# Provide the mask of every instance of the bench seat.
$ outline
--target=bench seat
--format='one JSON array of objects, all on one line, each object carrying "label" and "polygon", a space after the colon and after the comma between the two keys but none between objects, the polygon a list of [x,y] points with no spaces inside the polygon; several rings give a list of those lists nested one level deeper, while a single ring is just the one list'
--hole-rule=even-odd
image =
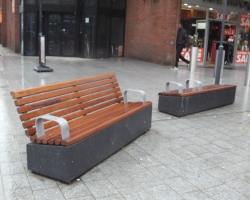
[{"label": "bench seat", "polygon": [[147,102],[144,104],[141,102],[131,102],[125,105],[123,103],[119,103],[111,106],[100,111],[95,112],[95,113],[78,118],[69,122],[69,127],[70,137],[64,140],[62,140],[60,132],[60,127],[58,126],[48,130],[45,136],[39,138],[35,135],[31,137],[31,141],[35,143],[41,144],[50,144],[70,146],[74,143],[87,137],[94,133],[99,131],[131,115],[152,105],[151,102]]},{"label": "bench seat", "polygon": [[202,86],[202,88],[198,87],[191,88],[187,87],[187,89],[180,90],[174,90],[166,92],[162,92],[158,93],[159,97],[158,102],[158,110],[165,113],[179,117],[199,112],[204,111],[233,103],[235,99],[236,85],[209,85],[205,86]]}]

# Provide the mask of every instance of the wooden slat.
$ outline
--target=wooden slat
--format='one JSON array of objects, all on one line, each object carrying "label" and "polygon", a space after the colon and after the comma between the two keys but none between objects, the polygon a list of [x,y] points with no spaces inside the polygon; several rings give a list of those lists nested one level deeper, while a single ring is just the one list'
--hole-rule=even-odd
[{"label": "wooden slat", "polygon": [[182,94],[179,94],[178,90],[174,90],[169,92],[169,93],[164,92],[160,92],[159,95],[162,96],[176,96],[183,97],[195,95],[205,93],[217,91],[228,89],[236,88],[236,85],[209,85],[207,86],[203,86],[201,91],[198,90],[198,87],[188,89],[184,89]]},{"label": "wooden slat", "polygon": [[[71,120],[81,116],[83,116],[89,113],[94,112],[100,109],[102,109],[106,107],[114,104],[117,103],[121,102],[124,99],[122,98],[118,98],[116,99],[111,100],[100,104],[95,104],[95,102],[90,102],[88,103],[92,103],[92,107],[88,107],[82,110],[83,109],[79,109],[78,112],[74,112],[72,115],[71,113],[63,117],[68,121],[72,121]],[[36,131],[35,127],[34,127],[27,130],[26,131],[26,135],[30,136],[36,133]],[[54,122],[48,122],[44,124],[45,129],[47,129],[52,127],[56,125],[58,125]],[[35,120],[32,120],[32,124],[35,125]],[[52,112],[53,115],[58,116],[61,114],[57,115],[58,113],[53,114]]]},{"label": "wooden slat", "polygon": [[[97,99],[93,99],[93,100],[74,105],[61,110],[50,113],[50,114],[55,116],[60,117],[68,116],[68,120],[70,120],[74,118],[74,117],[73,114],[78,111],[78,112],[89,107],[106,102],[111,101],[111,103],[115,103],[123,101],[123,97],[120,95],[123,95],[119,92],[120,93],[116,93],[102,97]],[[23,123],[23,127],[25,128],[29,128],[35,125],[35,119],[31,119],[31,120],[26,121]],[[72,115],[73,117],[69,117]],[[91,111],[92,112],[95,110]],[[89,113],[84,113],[87,114]],[[98,108],[99,110],[99,107]]]},{"label": "wooden slat", "polygon": [[64,94],[68,94],[70,93],[79,91],[96,87],[117,82],[117,79],[115,78],[111,78],[113,79],[101,80],[97,82],[89,83],[82,85],[65,88],[58,90],[50,91],[45,93],[39,94],[41,93],[26,97],[15,100],[15,104],[16,106],[20,106],[26,104],[38,101],[42,101],[42,100],[60,96]]},{"label": "wooden slat", "polygon": [[101,92],[118,87],[118,83],[116,83],[112,84],[98,87],[96,88],[90,89],[75,93],[72,93],[58,97],[54,97],[54,98],[29,104],[30,105],[25,105],[18,108],[18,112],[19,114],[28,112],[34,110],[42,108],[44,108],[47,106],[51,106],[58,103],[65,102],[69,100],[71,100],[82,97],[92,94],[97,94],[95,93]]},{"label": "wooden slat", "polygon": [[14,91],[13,91],[10,93],[13,99],[17,99],[19,98],[28,96],[36,94],[43,93],[49,91],[57,90],[63,88],[70,87],[70,86],[83,84],[97,81],[99,80],[110,79],[115,77],[115,74],[113,73],[110,73],[106,74],[94,76],[83,78],[67,81],[56,83],[49,84],[41,86],[32,87],[32,88],[25,89]]},{"label": "wooden slat", "polygon": [[25,121],[35,117],[50,113],[54,111],[62,109],[68,107],[85,102],[96,98],[108,95],[112,93],[118,92],[121,90],[118,88],[114,88],[116,89],[106,90],[106,91],[91,95],[82,98],[71,100],[66,102],[62,102],[54,105],[45,107],[46,108],[41,109],[21,115],[20,118],[23,121]]}]

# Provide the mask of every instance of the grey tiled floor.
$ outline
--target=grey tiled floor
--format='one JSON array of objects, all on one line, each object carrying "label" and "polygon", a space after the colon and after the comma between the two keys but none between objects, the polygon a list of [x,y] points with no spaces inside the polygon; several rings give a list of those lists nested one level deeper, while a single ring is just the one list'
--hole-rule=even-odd
[{"label": "grey tiled floor", "polygon": [[[237,90],[235,104],[179,118],[158,112],[157,108],[158,102],[157,94],[165,89],[165,83],[170,80],[184,83],[188,78],[201,80],[205,85],[214,83],[213,68],[198,68],[197,72],[190,73],[184,66],[177,71],[171,71],[169,66],[163,66],[125,58],[116,58],[92,60],[76,58],[69,58],[47,57],[47,65],[54,69],[54,73],[36,73],[33,69],[38,63],[38,57],[23,57],[0,46],[0,106],[0,199],[10,200],[19,199],[29,200],[34,199],[38,200],[55,199],[62,200],[66,199],[79,200],[139,200],[143,199],[184,200],[243,200],[250,199],[250,87],[243,87],[245,68],[240,68],[232,70],[224,70],[224,77],[221,83],[237,84]],[[122,90],[129,88],[141,89],[146,92],[147,100],[153,101],[152,129],[121,150],[83,175],[79,179],[68,185],[34,174],[27,169],[26,152],[26,145],[29,141],[24,132],[12,99],[9,93],[13,90],[98,74],[115,71]],[[142,97],[129,95],[129,100],[137,100]]]}]

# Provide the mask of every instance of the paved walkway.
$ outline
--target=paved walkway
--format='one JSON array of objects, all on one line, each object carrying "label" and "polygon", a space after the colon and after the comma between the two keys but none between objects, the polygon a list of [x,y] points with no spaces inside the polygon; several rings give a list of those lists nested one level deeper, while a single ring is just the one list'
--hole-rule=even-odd
[{"label": "paved walkway", "polygon": [[[233,70],[224,70],[224,77],[221,83],[238,84],[235,103],[231,105],[179,118],[158,112],[157,108],[158,100],[157,92],[164,91],[166,82],[171,80],[183,83],[190,78],[200,80],[205,84],[214,84],[213,69],[209,68],[198,68],[197,72],[191,73],[183,66],[177,71],[171,71],[169,66],[162,66],[150,63],[124,58],[116,58],[92,60],[76,58],[69,58],[47,57],[47,66],[54,68],[54,73],[37,73],[33,69],[38,63],[38,57],[22,57],[0,46],[0,106],[0,200],[13,200],[17,199],[30,200],[57,200],[71,199],[76,200],[152,200],[156,199],[169,200],[250,200],[250,87],[244,87],[245,68],[240,68]],[[143,89],[146,93],[147,99],[153,102],[152,129],[88,172],[83,175],[79,179],[68,185],[32,173],[27,169],[26,150],[26,145],[29,141],[24,132],[12,99],[9,93],[13,90],[109,72],[115,72],[123,92],[127,88]],[[142,97],[134,95],[130,100],[136,100]]]}]

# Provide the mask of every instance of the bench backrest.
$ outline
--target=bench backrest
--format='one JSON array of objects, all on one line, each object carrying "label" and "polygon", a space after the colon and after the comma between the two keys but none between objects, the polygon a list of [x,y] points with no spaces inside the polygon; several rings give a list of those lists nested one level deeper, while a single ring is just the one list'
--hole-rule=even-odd
[{"label": "bench backrest", "polygon": [[228,89],[236,88],[236,85],[222,85],[216,84],[214,85],[210,85],[204,86],[203,85],[202,90],[198,90],[198,87],[188,89],[184,89],[182,95],[181,93],[180,95],[178,90],[173,90],[167,93],[165,92],[160,92],[159,95],[162,96],[173,96],[184,97],[189,96],[196,95],[204,93],[213,92]]},{"label": "bench backrest", "polygon": [[[73,80],[34,87],[11,92],[12,98],[15,99],[15,105],[19,108],[17,108],[21,121],[23,121],[23,126],[26,130],[26,135],[31,136],[36,133],[35,122],[35,118],[42,115],[47,114],[65,118],[68,121],[73,120],[81,116],[86,115],[109,106],[123,101],[122,93],[121,92],[114,73],[106,74]],[[57,125],[57,123],[49,121],[44,123],[45,130]]]}]

